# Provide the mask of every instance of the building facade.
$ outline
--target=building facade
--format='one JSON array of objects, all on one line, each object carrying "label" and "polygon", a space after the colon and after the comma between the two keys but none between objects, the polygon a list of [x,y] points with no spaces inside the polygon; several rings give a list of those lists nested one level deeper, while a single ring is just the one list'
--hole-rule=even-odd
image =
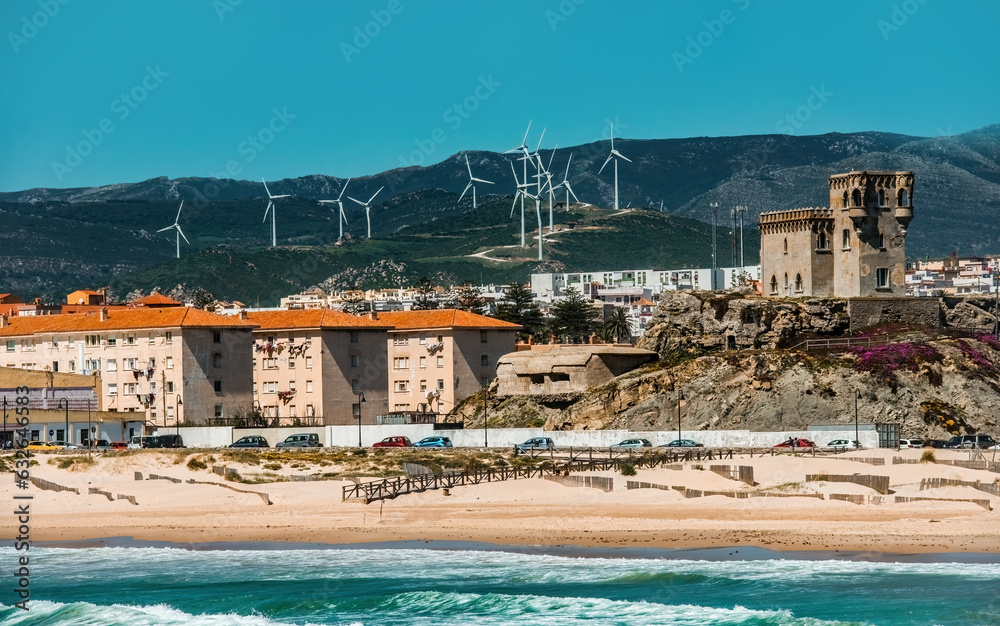
[{"label": "building facade", "polygon": [[173,307],[161,309],[102,310],[98,313],[0,318],[0,340],[5,346],[0,352],[0,366],[43,371],[100,375],[100,403],[106,411],[140,413],[145,424],[166,426],[185,421],[203,423],[212,417],[221,417],[241,408],[250,407],[252,400],[251,323],[238,317],[227,317],[188,307]]},{"label": "building facade", "polygon": [[762,278],[764,294],[781,297],[833,296],[837,297],[888,296],[904,296],[906,291],[905,235],[913,216],[913,173],[908,171],[855,171],[828,177],[830,208],[809,208],[763,213],[760,217]]}]

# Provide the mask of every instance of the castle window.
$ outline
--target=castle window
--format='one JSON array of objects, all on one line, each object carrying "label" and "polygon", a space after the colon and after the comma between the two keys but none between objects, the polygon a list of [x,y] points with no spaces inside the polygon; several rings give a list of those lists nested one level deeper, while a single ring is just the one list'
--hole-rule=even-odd
[{"label": "castle window", "polygon": [[898,205],[902,207],[909,206],[909,200],[908,195],[906,189],[900,189],[898,196]]},{"label": "castle window", "polygon": [[828,248],[827,236],[825,231],[821,230],[817,236],[817,241],[816,246],[817,250],[827,250]]},{"label": "castle window", "polygon": [[784,275],[784,282],[783,284],[784,290],[786,293],[789,289],[789,282],[788,275],[786,272]]},{"label": "castle window", "polygon": [[876,241],[877,245],[878,248],[884,250],[885,248],[885,242],[884,235],[883,233],[879,233],[879,234]]},{"label": "castle window", "polygon": [[784,254],[787,254],[788,252],[788,245],[787,238],[784,239],[783,250]]},{"label": "castle window", "polygon": [[860,190],[854,189],[852,193],[852,206],[857,207],[862,207],[862,196]]},{"label": "castle window", "polygon": [[877,268],[876,273],[876,288],[880,289],[884,289],[889,287],[889,272],[888,268]]},{"label": "castle window", "polygon": [[843,194],[843,208],[847,208],[848,206],[848,193],[845,191]]},{"label": "castle window", "polygon": [[843,229],[842,234],[842,250],[849,250],[851,246],[850,243],[851,239],[850,238],[850,229]]},{"label": "castle window", "polygon": [[795,291],[798,292],[802,292],[803,290],[803,284],[802,279],[800,274],[796,274],[795,283]]},{"label": "castle window", "polygon": [[770,283],[770,290],[772,295],[776,295],[778,292],[778,282],[776,277],[773,274]]},{"label": "castle window", "polygon": [[878,203],[880,207],[886,206],[886,192],[881,188],[878,192]]}]

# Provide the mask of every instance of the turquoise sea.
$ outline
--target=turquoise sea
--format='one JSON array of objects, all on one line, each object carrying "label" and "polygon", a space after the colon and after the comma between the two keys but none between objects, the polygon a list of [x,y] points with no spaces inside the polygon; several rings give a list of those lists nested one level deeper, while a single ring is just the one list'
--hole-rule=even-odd
[{"label": "turquoise sea", "polygon": [[[994,562],[893,562],[871,559],[877,555],[833,555],[829,558],[770,558],[775,554],[753,548],[703,551],[615,551],[507,549],[415,549],[408,544],[377,548],[251,549],[183,549],[168,547],[31,548],[31,611],[13,608],[10,579],[4,584],[0,620],[3,625],[121,625],[268,626],[282,624],[365,625],[662,625],[989,624],[1000,624],[1000,565]],[[12,565],[18,553],[3,547],[0,562]]]}]

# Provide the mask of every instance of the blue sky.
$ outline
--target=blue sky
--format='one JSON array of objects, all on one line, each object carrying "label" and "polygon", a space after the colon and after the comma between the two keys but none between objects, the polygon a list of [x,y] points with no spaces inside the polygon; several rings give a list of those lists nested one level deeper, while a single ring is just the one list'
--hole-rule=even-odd
[{"label": "blue sky", "polygon": [[568,146],[600,139],[610,119],[628,139],[775,133],[809,134],[877,130],[925,136],[962,132],[1000,121],[1000,47],[995,43],[1000,3],[929,0],[853,0],[834,2],[711,0],[696,2],[569,0],[508,0],[491,4],[442,0],[385,0],[346,2],[242,0],[148,0],[144,1],[4,0],[0,13],[4,41],[0,56],[5,95],[0,102],[0,190],[97,185],[167,177],[223,175],[256,180],[323,174],[345,177],[376,173],[406,164],[430,164],[464,149],[502,150],[517,146],[530,119],[533,141],[546,126],[544,147]]}]

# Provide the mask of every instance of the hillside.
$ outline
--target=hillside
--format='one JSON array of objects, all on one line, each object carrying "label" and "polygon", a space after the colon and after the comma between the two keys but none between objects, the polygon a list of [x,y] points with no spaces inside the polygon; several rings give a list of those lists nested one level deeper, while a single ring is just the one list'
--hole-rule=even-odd
[{"label": "hillside", "polygon": [[[906,241],[909,256],[1000,252],[1000,124],[955,136],[924,138],[874,132],[804,136],[779,135],[658,140],[623,139],[615,145],[634,162],[620,167],[621,204],[659,209],[661,201],[667,213],[708,222],[710,201],[720,203],[720,224],[729,224],[729,209],[737,204],[749,206],[748,231],[761,211],[827,204],[826,177],[832,173],[864,168],[914,170],[916,216]],[[264,246],[268,241],[269,225],[262,222],[266,203],[262,184],[250,181],[163,177],[146,181],[80,189],[38,189],[0,193],[0,211],[5,223],[0,268],[8,278],[3,288],[29,297],[83,285],[99,286],[116,277],[125,284],[151,284],[145,269],[156,275],[158,284],[188,283],[198,274],[186,263],[168,263],[174,252],[172,233],[155,233],[172,222],[180,200],[186,201],[180,223],[193,245],[182,244],[182,254],[204,259],[203,252],[226,246],[243,254],[263,254],[258,263],[270,266]],[[406,227],[433,226],[425,234],[471,210],[469,198],[456,202],[467,180],[464,157],[467,153],[476,175],[497,182],[479,187],[480,200],[504,202],[514,190],[507,155],[485,152],[459,153],[431,166],[399,169],[351,180],[346,195],[365,200],[382,187],[371,214],[373,236],[407,235]],[[280,245],[325,247],[335,242],[338,235],[336,214],[316,200],[336,197],[346,180],[324,175],[269,182],[273,192],[295,195],[278,203],[278,240]],[[604,208],[611,204],[614,178],[607,172],[597,174],[610,146],[604,141],[558,150],[552,165],[558,180],[572,152],[571,182],[581,200]],[[608,266],[592,255],[612,246],[664,246],[639,232],[611,241],[595,230],[583,265],[573,265],[572,245],[553,261],[581,271]],[[703,249],[689,245],[690,256],[674,247],[652,258],[671,258],[671,265],[706,265]],[[365,212],[345,197],[349,234],[356,239],[365,233]],[[375,260],[409,265],[417,261],[411,251]],[[495,227],[515,225],[507,213],[497,207]],[[527,276],[527,266],[500,271],[496,276]],[[404,239],[367,249],[374,260],[380,246],[408,245]],[[720,261],[727,264],[728,242],[720,237]],[[246,295],[246,289],[221,285],[222,292]],[[355,261],[335,254],[331,268]],[[613,267],[660,265],[650,262],[614,263]],[[503,245],[504,237],[479,240],[485,245]],[[445,257],[457,256],[459,250],[445,250]],[[461,271],[453,275],[475,280]],[[638,250],[626,253],[633,260]]]}]

